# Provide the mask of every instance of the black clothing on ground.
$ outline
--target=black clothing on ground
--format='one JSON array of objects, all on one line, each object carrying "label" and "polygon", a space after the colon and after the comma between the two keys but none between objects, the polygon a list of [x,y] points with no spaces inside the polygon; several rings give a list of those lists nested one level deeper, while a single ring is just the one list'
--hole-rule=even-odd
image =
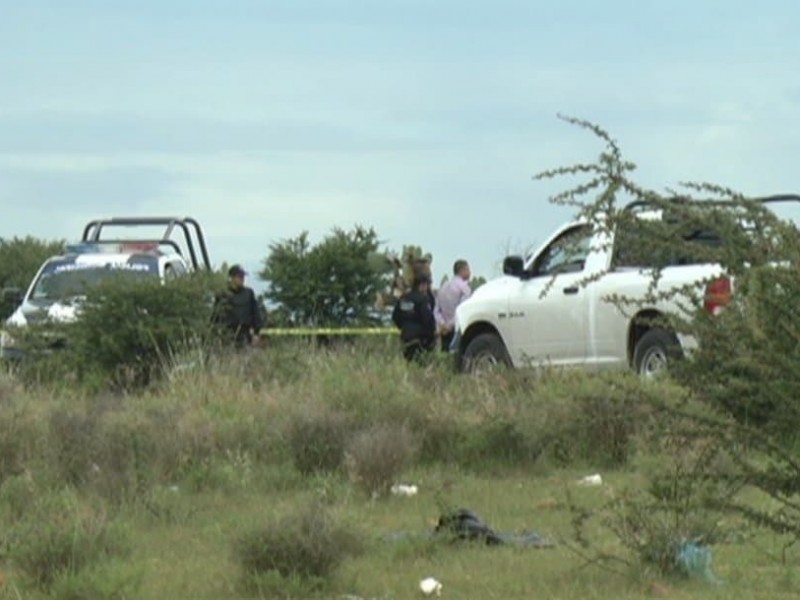
[{"label": "black clothing on ground", "polygon": [[433,350],[435,346],[436,332],[436,323],[433,311],[433,302],[431,294],[424,294],[415,289],[403,295],[397,302],[393,310],[392,319],[395,325],[400,329],[402,341],[404,345],[404,355],[407,360],[417,359],[424,351]]},{"label": "black clothing on ground", "polygon": [[228,290],[216,296],[213,316],[214,322],[232,334],[233,340],[239,345],[243,345],[252,341],[253,334],[257,335],[264,325],[260,306],[252,289],[245,286],[238,288],[229,285]]},{"label": "black clothing on ground", "polygon": [[460,539],[467,540],[476,540],[483,541],[488,545],[499,545],[503,543],[502,538],[491,528],[486,524],[471,510],[462,508],[450,513],[441,515],[435,528],[434,533],[448,533]]}]

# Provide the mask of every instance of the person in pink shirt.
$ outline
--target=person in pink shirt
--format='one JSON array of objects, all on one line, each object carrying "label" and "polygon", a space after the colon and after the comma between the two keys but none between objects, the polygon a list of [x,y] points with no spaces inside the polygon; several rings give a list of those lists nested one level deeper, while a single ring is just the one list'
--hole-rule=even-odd
[{"label": "person in pink shirt", "polygon": [[436,299],[434,314],[441,339],[441,349],[445,352],[449,351],[455,334],[455,314],[457,306],[471,296],[471,288],[469,284],[471,272],[468,262],[460,258],[454,264],[453,269],[454,277],[439,289]]}]

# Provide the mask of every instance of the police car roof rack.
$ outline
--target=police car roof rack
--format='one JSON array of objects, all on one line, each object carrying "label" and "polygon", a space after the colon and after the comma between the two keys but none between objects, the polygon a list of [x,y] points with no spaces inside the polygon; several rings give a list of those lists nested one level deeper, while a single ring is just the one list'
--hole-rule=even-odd
[{"label": "police car roof rack", "polygon": [[[109,219],[100,219],[91,221],[84,227],[82,241],[89,243],[156,243],[170,246],[181,255],[184,255],[178,243],[171,237],[176,227],[182,230],[186,246],[194,269],[198,269],[201,265],[199,264],[195,244],[199,247],[203,269],[212,270],[203,232],[198,222],[194,218],[164,217],[118,217]],[[147,227],[164,226],[165,230],[161,239],[137,239],[123,238],[101,239],[103,228],[120,227]]]},{"label": "police car roof rack", "polygon": [[[91,241],[83,240],[76,244],[67,244],[68,253],[86,253],[92,248],[108,246],[113,252],[113,247],[118,247],[128,245],[133,247],[138,246],[150,246],[154,247],[163,246],[168,246],[175,252],[182,255],[182,251],[179,245],[173,240],[147,239],[140,239],[126,238],[123,240],[107,240]],[[136,249],[136,252],[146,252],[150,250]],[[119,248],[119,252],[124,252],[124,248]]]}]

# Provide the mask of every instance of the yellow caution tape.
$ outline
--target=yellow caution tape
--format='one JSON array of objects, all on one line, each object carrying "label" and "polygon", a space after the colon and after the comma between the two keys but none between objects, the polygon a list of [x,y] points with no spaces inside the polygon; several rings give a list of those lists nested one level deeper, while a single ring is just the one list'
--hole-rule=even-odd
[{"label": "yellow caution tape", "polygon": [[399,335],[399,330],[387,327],[375,327],[371,328],[359,327],[325,328],[315,328],[299,327],[297,328],[265,328],[260,331],[260,335],[265,336],[310,336],[323,335],[334,336],[357,335]]}]

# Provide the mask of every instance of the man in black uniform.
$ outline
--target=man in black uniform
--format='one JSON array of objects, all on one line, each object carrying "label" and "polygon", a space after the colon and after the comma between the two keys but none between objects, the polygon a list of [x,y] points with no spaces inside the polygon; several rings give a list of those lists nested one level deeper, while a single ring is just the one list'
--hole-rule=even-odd
[{"label": "man in black uniform", "polygon": [[404,347],[404,357],[409,361],[419,359],[424,353],[434,349],[436,338],[436,323],[433,312],[433,301],[430,292],[430,278],[426,273],[416,272],[414,279],[412,289],[401,297],[395,305],[392,316],[393,321],[401,332],[401,337]]},{"label": "man in black uniform", "polygon": [[259,332],[264,325],[260,306],[252,289],[244,285],[246,272],[240,265],[235,265],[228,270],[229,282],[227,290],[216,297],[213,316],[215,323],[221,327],[234,343],[236,347],[241,348],[259,343]]}]

